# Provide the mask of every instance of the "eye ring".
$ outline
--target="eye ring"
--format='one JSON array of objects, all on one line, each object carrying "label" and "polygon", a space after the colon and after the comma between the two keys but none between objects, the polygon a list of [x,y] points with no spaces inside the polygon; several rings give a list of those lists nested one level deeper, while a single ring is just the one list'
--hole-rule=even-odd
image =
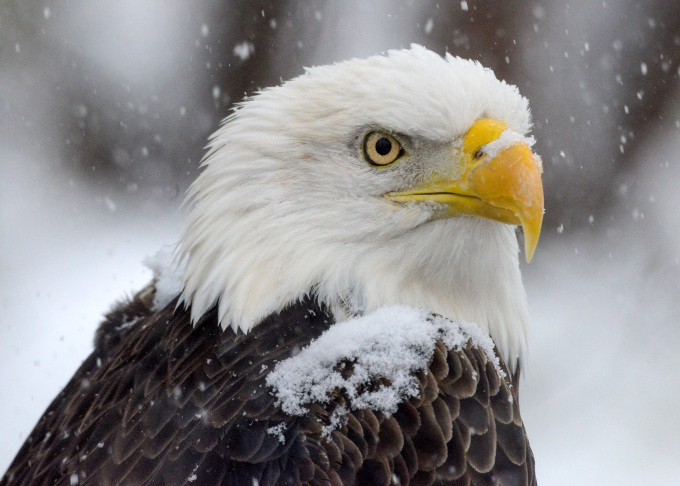
[{"label": "eye ring", "polygon": [[363,155],[367,162],[372,165],[381,167],[390,165],[400,158],[404,154],[404,150],[400,143],[392,136],[386,133],[378,131],[373,131],[366,134],[363,141],[362,146]]}]

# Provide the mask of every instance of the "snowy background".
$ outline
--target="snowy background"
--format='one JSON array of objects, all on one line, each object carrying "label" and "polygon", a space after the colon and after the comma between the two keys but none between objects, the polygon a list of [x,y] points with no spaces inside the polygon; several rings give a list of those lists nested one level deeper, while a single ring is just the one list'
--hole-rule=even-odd
[{"label": "snowy background", "polygon": [[152,276],[141,260],[178,237],[182,194],[196,175],[206,138],[242,95],[301,73],[303,67],[420,43],[432,49],[480,60],[529,97],[535,120],[536,149],[544,161],[547,212],[540,244],[532,264],[523,268],[532,311],[532,352],[522,388],[523,414],[536,457],[538,477],[542,485],[674,484],[680,474],[680,378],[680,210],[680,82],[680,6],[677,2],[608,0],[466,1],[229,2],[205,0],[185,4],[155,0],[20,2],[0,2],[0,371],[0,472],[4,471],[40,415],[90,351],[94,328],[113,302],[143,286]]}]

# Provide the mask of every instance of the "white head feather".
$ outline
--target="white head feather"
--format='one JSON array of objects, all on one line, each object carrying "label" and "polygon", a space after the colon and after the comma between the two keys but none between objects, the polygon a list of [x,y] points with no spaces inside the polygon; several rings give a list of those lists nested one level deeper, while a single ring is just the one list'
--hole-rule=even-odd
[{"label": "white head feather", "polygon": [[526,347],[527,306],[518,263],[518,247],[514,228],[491,220],[469,217],[430,220],[436,208],[431,204],[395,204],[382,196],[420,181],[432,167],[421,164],[393,170],[371,167],[362,156],[361,141],[367,130],[376,128],[407,136],[426,153],[425,160],[435,159],[437,150],[454,155],[465,133],[476,120],[485,117],[497,119],[523,135],[532,126],[527,103],[515,87],[502,82],[480,64],[448,55],[444,58],[417,45],[407,50],[390,51],[385,55],[308,69],[305,74],[278,87],[267,89],[242,104],[213,136],[203,170],[188,193],[192,209],[180,245],[180,255],[186,262],[182,300],[190,306],[194,322],[217,303],[222,326],[248,331],[268,315],[312,292],[332,308],[338,321],[352,313],[369,312],[388,304],[403,304],[426,309],[450,318],[473,322],[489,333],[511,367]]}]

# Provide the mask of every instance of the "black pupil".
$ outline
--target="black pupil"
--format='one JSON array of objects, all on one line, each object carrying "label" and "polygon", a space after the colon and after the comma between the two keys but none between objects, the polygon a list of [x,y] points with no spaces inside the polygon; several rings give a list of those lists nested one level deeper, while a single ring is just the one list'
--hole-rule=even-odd
[{"label": "black pupil", "polygon": [[382,156],[389,154],[392,149],[392,144],[388,138],[383,137],[378,140],[375,145],[375,149],[378,154]]}]

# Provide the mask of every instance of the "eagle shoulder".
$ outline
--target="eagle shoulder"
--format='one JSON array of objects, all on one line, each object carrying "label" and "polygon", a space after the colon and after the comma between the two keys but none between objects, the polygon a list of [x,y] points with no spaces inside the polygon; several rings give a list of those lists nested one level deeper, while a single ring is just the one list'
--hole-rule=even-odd
[{"label": "eagle shoulder", "polygon": [[[153,310],[153,289],[146,289],[108,314],[97,333],[95,350],[45,412],[2,480],[0,485],[47,484],[69,481],[73,484],[260,484],[496,484],[535,484],[533,458],[519,413],[516,389],[489,359],[483,351],[470,343],[462,349],[450,350],[438,341],[427,368],[417,372],[418,394],[400,404],[394,415],[368,410],[350,410],[331,434],[323,433],[334,411],[347,403],[347,397],[337,391],[328,403],[312,403],[302,417],[284,413],[265,381],[277,363],[291,357],[334,324],[331,313],[309,297],[269,317],[246,335],[219,328],[215,308],[193,326],[188,312],[172,302],[158,313]],[[350,362],[343,372],[354,372]]]}]

